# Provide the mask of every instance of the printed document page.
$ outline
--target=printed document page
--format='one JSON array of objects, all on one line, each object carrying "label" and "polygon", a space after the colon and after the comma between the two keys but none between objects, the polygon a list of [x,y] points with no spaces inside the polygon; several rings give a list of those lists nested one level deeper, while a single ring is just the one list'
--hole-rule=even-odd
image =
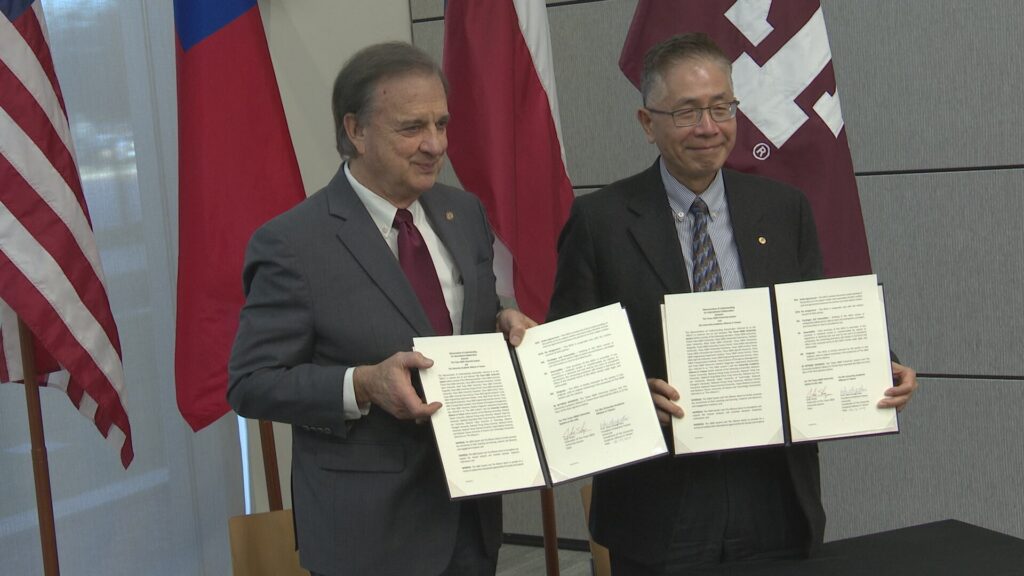
[{"label": "printed document page", "polygon": [[667,453],[664,438],[655,412],[626,313],[618,303],[528,329],[524,340],[516,350],[552,482],[558,483]]},{"label": "printed document page", "polygon": [[883,307],[875,275],[861,276],[777,285],[776,292],[780,336],[787,387],[791,434],[794,442],[898,431],[895,408],[879,409],[876,404],[892,384],[887,332]]},{"label": "printed document page", "polygon": [[491,334],[414,338],[414,349],[435,362],[431,368],[419,371],[426,402],[439,401],[444,405],[431,419],[452,498],[512,491],[546,485],[531,428],[507,345],[501,333]]},{"label": "printed document page", "polygon": [[680,398],[677,403],[685,412],[684,418],[672,418],[675,454],[682,454],[779,444],[785,441],[782,418],[769,289],[765,288],[667,295],[662,309],[669,383],[678,391]]}]

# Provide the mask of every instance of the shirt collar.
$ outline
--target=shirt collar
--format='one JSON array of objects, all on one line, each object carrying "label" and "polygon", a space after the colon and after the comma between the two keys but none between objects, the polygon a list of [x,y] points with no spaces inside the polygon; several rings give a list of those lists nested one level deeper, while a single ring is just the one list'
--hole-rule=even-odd
[{"label": "shirt collar", "polygon": [[[662,180],[667,193],[669,203],[675,217],[680,220],[685,217],[697,195],[669,173],[663,156],[659,163]],[[724,182],[721,169],[719,170],[710,185],[699,197],[707,204],[712,220],[723,210],[726,209]]]},{"label": "shirt collar", "polygon": [[[377,228],[385,235],[390,234],[397,211],[396,207],[388,201],[363,185],[352,175],[347,161],[344,165],[344,173],[353,189],[369,213]],[[408,209],[413,215],[414,222],[421,220],[422,208],[417,198]]]}]

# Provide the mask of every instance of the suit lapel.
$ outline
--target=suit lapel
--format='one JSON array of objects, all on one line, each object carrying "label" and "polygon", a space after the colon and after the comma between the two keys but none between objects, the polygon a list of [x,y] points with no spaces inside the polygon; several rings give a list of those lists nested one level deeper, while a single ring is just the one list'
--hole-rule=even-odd
[{"label": "suit lapel", "polygon": [[629,231],[636,241],[641,251],[663,284],[666,293],[676,293],[689,292],[690,288],[680,244],[669,206],[666,192],[660,174],[658,161],[644,173],[640,188],[634,191],[627,205],[635,219],[629,225]]},{"label": "suit lapel", "polygon": [[434,331],[416,295],[393,254],[362,203],[349,183],[342,168],[327,187],[328,211],[338,222],[336,234],[337,238],[364,270],[367,276],[392,303],[420,336],[434,335]]},{"label": "suit lapel", "polygon": [[757,191],[747,186],[730,170],[723,170],[725,190],[734,237],[738,252],[745,286],[749,288],[767,286],[771,281],[768,259],[764,256],[765,246],[762,241],[770,241],[764,230],[762,205],[757,196]]},{"label": "suit lapel", "polygon": [[470,216],[456,209],[454,205],[446,201],[446,196],[429,191],[420,197],[420,202],[435,233],[452,256],[463,284],[462,332],[470,331],[469,319],[475,317],[473,313],[476,305],[477,279],[470,243],[463,234],[465,224],[460,222]]}]

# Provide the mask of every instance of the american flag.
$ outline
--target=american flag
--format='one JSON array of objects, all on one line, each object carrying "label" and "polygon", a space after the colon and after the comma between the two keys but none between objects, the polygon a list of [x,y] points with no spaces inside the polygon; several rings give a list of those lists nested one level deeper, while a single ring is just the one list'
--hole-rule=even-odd
[{"label": "american flag", "polygon": [[68,374],[49,378],[49,384],[64,389],[76,408],[93,421],[102,435],[120,446],[121,463],[126,468],[133,459],[130,424],[125,410],[124,381],[119,338],[107,296],[98,253],[76,165],[68,121],[49,48],[42,8],[37,0],[1,0],[0,5],[0,209],[0,381],[11,382],[23,379],[17,321],[19,316],[36,338],[38,371],[42,373],[64,368]]}]

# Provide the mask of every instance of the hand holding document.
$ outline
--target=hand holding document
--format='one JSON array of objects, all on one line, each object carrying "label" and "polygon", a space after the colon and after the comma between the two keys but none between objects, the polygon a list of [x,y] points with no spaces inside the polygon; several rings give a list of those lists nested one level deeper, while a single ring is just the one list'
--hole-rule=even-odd
[{"label": "hand holding document", "polygon": [[880,409],[875,406],[892,383],[888,335],[880,288],[873,275],[780,285],[776,287],[780,337],[789,399],[788,404],[793,442],[892,432],[899,431],[895,409]]},{"label": "hand holding document", "polygon": [[681,454],[783,444],[899,431],[894,409],[877,408],[875,404],[891,384],[889,353],[884,311],[874,275],[776,285],[773,290],[776,302],[773,320],[772,291],[762,288],[666,296],[663,313],[669,383],[679,391],[685,418],[672,420],[676,453]]},{"label": "hand holding document", "polygon": [[[456,498],[548,486],[667,453],[626,316],[620,305],[613,305],[528,329],[522,343],[512,351],[499,334],[415,338],[414,349],[435,361],[432,367],[419,372],[427,402],[440,401],[444,406],[431,418],[452,498]],[[521,369],[521,383],[515,372],[514,358]]]},{"label": "hand holding document", "polygon": [[672,422],[676,454],[721,450],[784,443],[784,438],[769,293],[767,289],[747,289],[666,296],[663,312],[669,383],[677,389],[685,416]]},{"label": "hand holding document", "polygon": [[528,330],[527,336],[516,350],[553,483],[558,483],[667,453],[667,449],[647,387],[646,380],[625,311],[617,304],[567,318]]}]

